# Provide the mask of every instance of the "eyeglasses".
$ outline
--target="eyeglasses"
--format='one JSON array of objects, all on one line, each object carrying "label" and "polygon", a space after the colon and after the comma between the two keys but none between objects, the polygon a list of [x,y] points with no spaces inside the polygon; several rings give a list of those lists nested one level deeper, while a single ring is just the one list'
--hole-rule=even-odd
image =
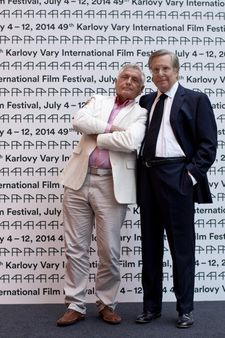
[{"label": "eyeglasses", "polygon": [[165,67],[156,68],[152,68],[150,69],[152,74],[157,75],[161,73],[162,74],[166,74],[170,72],[170,71],[174,68],[170,67],[165,66]]}]

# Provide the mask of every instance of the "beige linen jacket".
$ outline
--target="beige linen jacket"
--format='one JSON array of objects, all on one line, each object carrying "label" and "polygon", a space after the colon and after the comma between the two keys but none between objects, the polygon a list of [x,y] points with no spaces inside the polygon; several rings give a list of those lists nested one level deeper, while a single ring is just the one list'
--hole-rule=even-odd
[{"label": "beige linen jacket", "polygon": [[72,154],[62,173],[61,182],[64,186],[77,190],[81,188],[87,175],[89,158],[90,155],[97,145],[99,148],[109,150],[110,162],[111,162],[115,197],[119,203],[131,204],[136,203],[136,154],[141,144],[145,131],[145,126],[147,115],[147,110],[141,107],[135,102],[121,109],[112,123],[126,130],[109,133],[105,132],[107,127],[107,122],[115,101],[115,97],[96,95],[81,109],[74,114],[73,126],[75,130],[83,133],[79,143],[74,149]]}]

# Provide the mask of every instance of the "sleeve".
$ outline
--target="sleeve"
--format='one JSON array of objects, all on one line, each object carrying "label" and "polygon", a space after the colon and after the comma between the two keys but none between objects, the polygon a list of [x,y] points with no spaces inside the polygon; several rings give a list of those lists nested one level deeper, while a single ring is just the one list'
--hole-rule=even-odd
[{"label": "sleeve", "polygon": [[[75,130],[76,131],[81,132],[85,134],[97,134],[104,133],[108,126],[108,123],[97,116],[99,116],[98,112],[100,108],[98,100],[99,101],[96,97],[92,97],[85,105],[84,107],[77,111],[74,115],[73,126]],[[103,101],[102,104],[104,104]]]},{"label": "sleeve", "polygon": [[138,106],[138,110],[135,113],[135,118],[129,125],[125,131],[118,131],[111,133],[102,134],[98,135],[97,140],[97,146],[100,148],[109,150],[113,151],[130,152],[137,150],[140,146],[145,132],[145,125],[147,114],[147,110],[142,108]]},{"label": "sleeve", "polygon": [[198,182],[206,173],[215,160],[217,147],[217,129],[216,122],[213,110],[210,102],[207,96],[202,94],[199,99],[196,114],[196,133],[195,146],[196,150],[193,157],[192,156],[191,162],[187,165],[187,169]]}]

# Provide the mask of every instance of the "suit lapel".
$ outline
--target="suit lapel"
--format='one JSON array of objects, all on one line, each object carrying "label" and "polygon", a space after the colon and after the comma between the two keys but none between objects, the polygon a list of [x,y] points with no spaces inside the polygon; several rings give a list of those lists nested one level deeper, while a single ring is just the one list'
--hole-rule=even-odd
[{"label": "suit lapel", "polygon": [[184,88],[180,85],[179,85],[176,93],[174,97],[173,103],[171,109],[170,121],[172,126],[173,126],[174,122],[175,121],[177,120],[177,116],[179,112],[179,111],[184,99],[184,95],[185,93]]},{"label": "suit lapel", "polygon": [[142,150],[145,142],[145,138],[148,130],[150,115],[151,108],[155,99],[157,95],[157,92],[153,93],[155,94],[149,94],[143,97],[142,98],[141,106],[148,110],[148,113],[146,123],[145,134],[143,139],[141,145],[139,152],[139,156],[140,155],[142,154]]},{"label": "suit lapel", "polygon": [[135,101],[133,104],[129,104],[129,105],[122,108],[116,116],[114,120],[114,122],[115,124],[119,122],[125,117],[126,117],[133,108],[135,105]]},{"label": "suit lapel", "polygon": [[147,131],[149,125],[150,113],[154,100],[155,101],[157,94],[157,92],[155,92],[154,95],[150,95],[152,94],[146,96],[146,108],[148,111],[148,115],[146,123],[146,128],[147,126],[146,131]]},{"label": "suit lapel", "polygon": [[146,98],[147,100],[147,108],[150,114],[150,111],[155,100],[157,96],[157,92],[155,92],[154,95],[151,95],[150,98]]},{"label": "suit lapel", "polygon": [[115,97],[112,97],[111,100],[105,101],[103,101],[103,107],[101,109],[101,113],[97,116],[100,118],[104,121],[108,121],[110,115],[114,105],[115,99]]},{"label": "suit lapel", "polygon": [[170,123],[174,134],[178,142],[179,143],[183,150],[182,139],[180,136],[180,132],[181,132],[178,121],[179,121],[179,116],[178,116],[181,112],[181,107],[183,104],[185,93],[185,92],[184,88],[180,85],[179,85],[172,104],[170,118]]}]

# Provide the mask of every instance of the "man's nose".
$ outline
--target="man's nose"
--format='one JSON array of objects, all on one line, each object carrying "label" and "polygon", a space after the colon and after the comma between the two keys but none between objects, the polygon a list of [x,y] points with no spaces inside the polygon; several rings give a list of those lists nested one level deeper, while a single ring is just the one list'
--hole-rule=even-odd
[{"label": "man's nose", "polygon": [[164,75],[164,71],[163,68],[160,68],[158,72],[158,73],[160,76]]}]

